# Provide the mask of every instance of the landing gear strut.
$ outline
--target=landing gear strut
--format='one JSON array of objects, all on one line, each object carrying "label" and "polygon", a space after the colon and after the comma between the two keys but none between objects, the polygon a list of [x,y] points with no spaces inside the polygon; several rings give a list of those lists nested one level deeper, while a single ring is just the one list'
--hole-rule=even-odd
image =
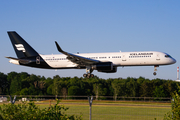
[{"label": "landing gear strut", "polygon": [[157,73],[155,71],[157,71],[157,67],[158,67],[160,66],[156,65],[154,67],[154,72],[153,75],[155,76]]},{"label": "landing gear strut", "polygon": [[94,74],[90,74],[93,72],[93,68],[92,70],[91,66],[87,66],[86,69],[86,73],[88,74],[83,74],[83,77],[88,78],[93,78],[94,76]]}]

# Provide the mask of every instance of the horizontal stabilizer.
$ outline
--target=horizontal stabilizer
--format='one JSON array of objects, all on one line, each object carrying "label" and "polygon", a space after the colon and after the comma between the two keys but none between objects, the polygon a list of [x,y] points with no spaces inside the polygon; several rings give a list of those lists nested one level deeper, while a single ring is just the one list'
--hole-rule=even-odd
[{"label": "horizontal stabilizer", "polygon": [[19,63],[26,64],[28,64],[32,62],[33,61],[25,59],[21,59],[10,57],[5,57],[12,60],[20,61],[19,62]]}]

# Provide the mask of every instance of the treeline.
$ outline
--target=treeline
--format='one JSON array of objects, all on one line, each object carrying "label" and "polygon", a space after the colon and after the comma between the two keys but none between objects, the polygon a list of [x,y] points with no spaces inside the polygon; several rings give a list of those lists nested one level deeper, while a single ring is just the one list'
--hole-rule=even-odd
[{"label": "treeline", "polygon": [[131,78],[129,77],[125,79],[120,78],[112,79],[111,78],[107,79],[102,79],[95,76],[94,78],[84,78],[72,77],[74,78],[68,77],[61,77],[57,75],[52,78],[46,78],[43,76],[39,76],[32,74],[31,75],[25,72],[18,73],[16,72],[11,72],[6,75],[6,74],[0,72],[0,94],[3,95],[46,95],[77,96],[92,96],[90,95],[96,96],[97,99],[99,95],[100,96],[111,96],[118,97],[116,96],[129,97],[172,97],[173,93],[178,90],[178,85],[180,84],[171,80],[155,79],[151,80],[143,78],[144,77],[135,78]]}]

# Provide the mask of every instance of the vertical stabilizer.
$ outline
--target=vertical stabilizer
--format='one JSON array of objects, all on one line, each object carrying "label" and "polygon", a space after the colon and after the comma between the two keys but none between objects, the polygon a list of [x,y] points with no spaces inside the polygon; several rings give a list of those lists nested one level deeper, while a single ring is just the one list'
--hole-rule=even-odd
[{"label": "vertical stabilizer", "polygon": [[11,32],[8,32],[9,37],[11,41],[15,51],[18,58],[25,58],[39,56],[39,55],[26,41],[14,31],[9,31]]}]

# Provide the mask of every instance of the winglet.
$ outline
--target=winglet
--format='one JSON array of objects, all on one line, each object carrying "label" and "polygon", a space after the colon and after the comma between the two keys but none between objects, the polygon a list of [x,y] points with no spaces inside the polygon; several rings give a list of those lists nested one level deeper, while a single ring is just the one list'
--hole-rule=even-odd
[{"label": "winglet", "polygon": [[56,41],[55,42],[56,46],[59,52],[64,53],[64,52]]}]

